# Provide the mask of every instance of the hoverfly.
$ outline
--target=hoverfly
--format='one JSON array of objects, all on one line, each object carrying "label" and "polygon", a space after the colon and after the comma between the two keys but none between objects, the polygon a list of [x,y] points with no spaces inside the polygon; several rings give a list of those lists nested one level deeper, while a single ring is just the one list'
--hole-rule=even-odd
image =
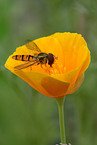
[{"label": "hoverfly", "polygon": [[46,64],[45,65],[47,64],[51,66],[49,67],[52,67],[52,63],[53,65],[55,59],[57,59],[57,57],[55,57],[52,53],[48,53],[47,55],[47,53],[43,53],[37,45],[32,41],[30,43],[29,41],[26,45],[27,48],[33,51],[34,51],[38,52],[33,55],[15,55],[11,57],[16,60],[24,61],[27,62],[21,65],[16,66],[13,68],[20,70],[26,68],[35,64],[39,65],[40,64],[42,68],[42,64]]}]

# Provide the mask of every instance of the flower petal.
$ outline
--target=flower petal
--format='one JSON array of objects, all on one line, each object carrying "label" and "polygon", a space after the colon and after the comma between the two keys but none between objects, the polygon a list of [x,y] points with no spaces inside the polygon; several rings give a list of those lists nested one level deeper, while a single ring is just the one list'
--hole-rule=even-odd
[{"label": "flower petal", "polygon": [[48,76],[49,77],[44,77],[42,80],[41,84],[46,91],[52,96],[54,97],[58,97],[65,96],[68,88],[70,84],[65,82],[63,82]]},{"label": "flower petal", "polygon": [[55,79],[48,75],[36,72],[32,72],[30,71],[26,72],[19,70],[17,71],[13,71],[15,72],[11,71],[15,74],[21,78],[31,86],[39,92],[46,96],[51,97],[58,97],[66,95],[67,90],[70,84],[69,83],[65,83]]},{"label": "flower petal", "polygon": [[86,46],[85,46],[87,51],[86,54],[86,56],[83,61],[79,66],[78,68],[68,72],[64,74],[56,75],[52,75],[53,77],[61,81],[68,82],[69,83],[73,83],[71,84],[75,83],[76,79],[77,80],[79,76],[85,72],[89,65],[90,61],[90,52]]},{"label": "flower petal", "polygon": [[84,79],[84,73],[79,77],[78,78],[76,81],[76,82],[69,86],[67,91],[66,94],[71,94],[75,92],[77,89],[78,91],[78,89],[81,85]]},{"label": "flower petal", "polygon": [[83,37],[82,38],[81,34],[65,32],[66,33],[56,33],[53,35],[52,36],[56,38],[59,42],[61,46],[64,58],[64,66],[65,66],[67,71],[70,71],[77,68],[78,67],[79,67],[85,58],[87,54],[87,44]]}]

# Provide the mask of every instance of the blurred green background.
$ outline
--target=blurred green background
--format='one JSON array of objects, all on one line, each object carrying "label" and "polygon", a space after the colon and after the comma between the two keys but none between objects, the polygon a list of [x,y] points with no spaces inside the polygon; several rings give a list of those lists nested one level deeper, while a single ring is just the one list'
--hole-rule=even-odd
[{"label": "blurred green background", "polygon": [[85,79],[81,87],[75,93],[71,95],[67,95],[64,108],[65,112],[65,118],[66,132],[67,142],[69,142],[73,145],[89,145],[93,144],[97,145],[97,0],[12,0],[0,0],[0,145],[54,145],[60,142],[60,136],[58,120],[58,110],[56,102],[53,98],[49,98],[44,96],[40,94],[18,77],[13,74],[5,68],[4,69],[4,64],[10,54],[14,52],[17,47],[24,44],[26,39],[34,39],[52,34],[56,32],[63,32],[67,31],[81,33],[85,38],[91,51],[92,61],[88,69],[85,74]]}]

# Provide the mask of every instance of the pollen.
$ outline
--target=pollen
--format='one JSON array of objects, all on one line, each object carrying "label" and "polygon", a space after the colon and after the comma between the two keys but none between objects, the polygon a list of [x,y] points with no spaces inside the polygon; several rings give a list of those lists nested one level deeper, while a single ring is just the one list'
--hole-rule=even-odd
[{"label": "pollen", "polygon": [[55,63],[51,66],[53,67],[47,66],[46,65],[47,69],[45,69],[46,73],[48,73],[50,75],[65,74],[66,72],[66,67],[65,67],[61,64]]}]

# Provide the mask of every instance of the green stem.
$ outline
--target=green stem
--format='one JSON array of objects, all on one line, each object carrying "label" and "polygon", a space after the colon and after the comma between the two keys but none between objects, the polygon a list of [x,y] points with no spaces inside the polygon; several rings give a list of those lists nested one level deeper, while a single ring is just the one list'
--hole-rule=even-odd
[{"label": "green stem", "polygon": [[58,97],[60,98],[56,98],[58,105],[59,115],[60,129],[61,142],[62,144],[66,144],[65,132],[64,123],[64,112],[63,107],[64,101],[64,97]]}]

